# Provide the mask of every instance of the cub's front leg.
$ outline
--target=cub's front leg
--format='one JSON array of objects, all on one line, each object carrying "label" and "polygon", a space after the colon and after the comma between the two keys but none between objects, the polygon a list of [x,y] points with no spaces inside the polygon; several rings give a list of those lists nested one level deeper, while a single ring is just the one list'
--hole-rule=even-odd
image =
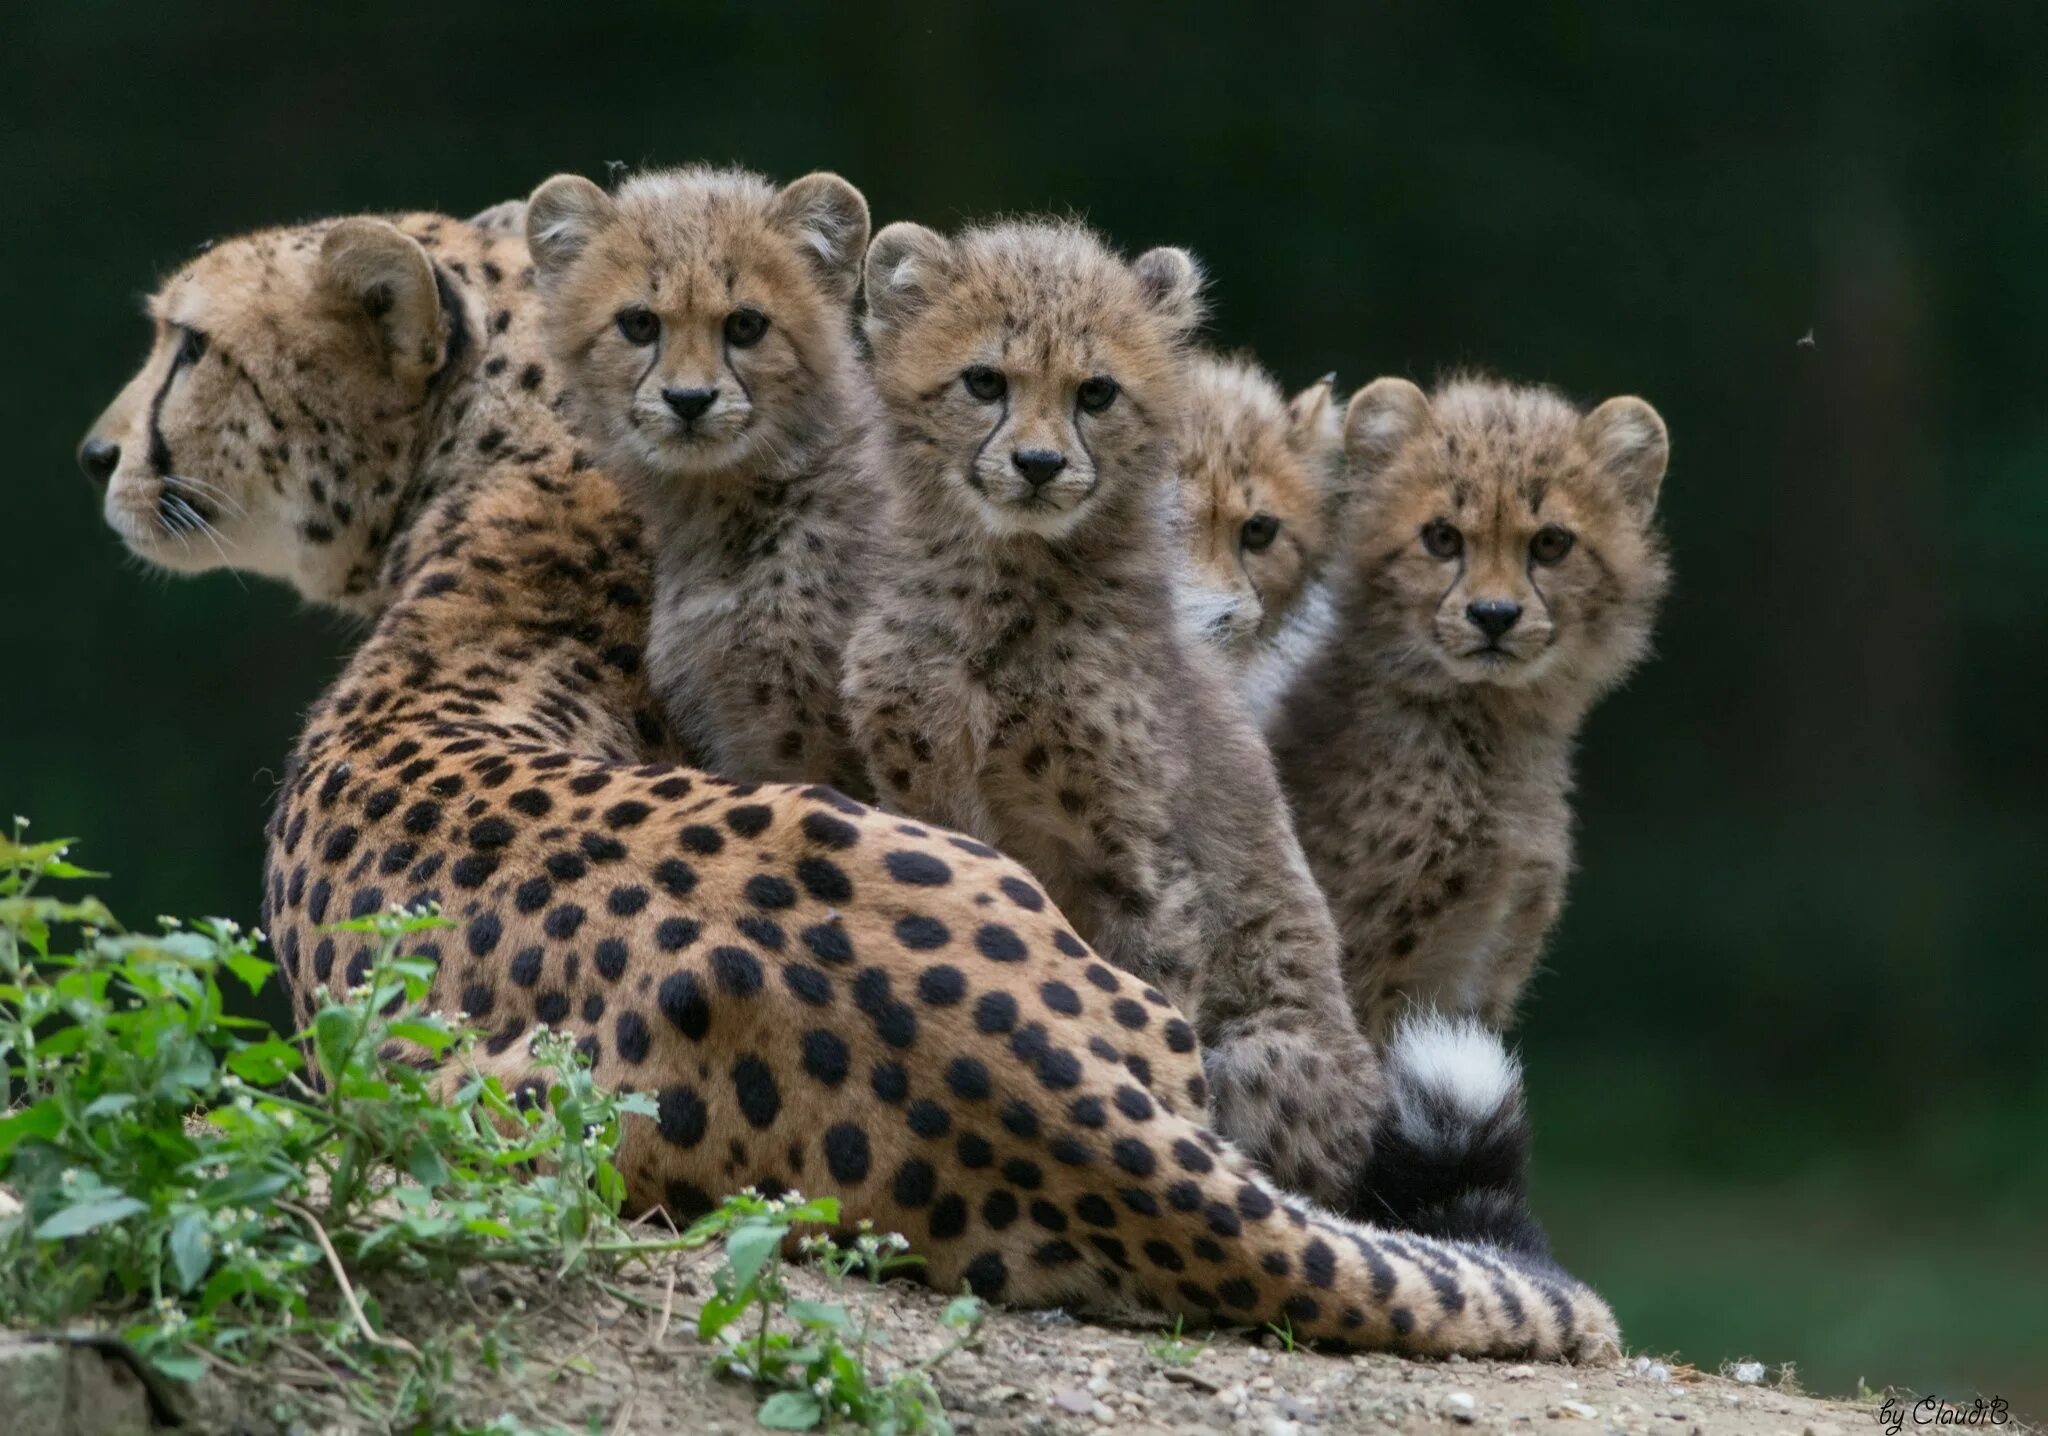
[{"label": "cub's front leg", "polygon": [[1386,1099],[1377,1050],[1355,1022],[1337,969],[1335,932],[1319,905],[1305,909],[1257,889],[1226,892],[1223,934],[1205,969],[1194,1011],[1204,1044],[1215,1124],[1264,1163],[1281,1183],[1340,1209],[1350,1200],[1371,1154],[1373,1129]]}]

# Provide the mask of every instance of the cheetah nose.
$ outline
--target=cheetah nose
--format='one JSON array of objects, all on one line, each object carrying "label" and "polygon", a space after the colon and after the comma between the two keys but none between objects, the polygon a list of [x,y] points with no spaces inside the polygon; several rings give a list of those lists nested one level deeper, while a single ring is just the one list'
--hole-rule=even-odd
[{"label": "cheetah nose", "polygon": [[1522,613],[1522,606],[1513,600],[1484,599],[1469,603],[1465,612],[1469,621],[1491,639],[1497,640],[1515,625]]},{"label": "cheetah nose", "polygon": [[77,453],[77,460],[83,473],[97,485],[104,486],[110,481],[119,464],[122,451],[117,443],[92,435],[84,441]]},{"label": "cheetah nose", "polygon": [[1045,449],[1013,451],[1012,458],[1014,466],[1034,488],[1042,486],[1064,470],[1068,463],[1063,453]]},{"label": "cheetah nose", "polygon": [[675,414],[686,422],[693,421],[705,413],[717,399],[719,390],[714,387],[671,388],[662,389],[662,398]]}]

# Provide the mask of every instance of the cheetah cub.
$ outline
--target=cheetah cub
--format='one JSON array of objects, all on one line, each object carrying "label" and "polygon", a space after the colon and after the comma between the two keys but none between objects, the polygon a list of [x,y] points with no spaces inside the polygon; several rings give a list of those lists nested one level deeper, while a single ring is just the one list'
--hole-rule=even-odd
[{"label": "cheetah cub", "polygon": [[1550,390],[1458,378],[1428,397],[1407,380],[1382,378],[1353,397],[1344,419],[1344,453],[1360,497],[1336,590],[1333,630],[1286,695],[1273,734],[1275,755],[1310,859],[1344,934],[1351,1002],[1371,1035],[1383,1038],[1412,1004],[1507,1026],[1560,907],[1571,861],[1570,753],[1586,711],[1644,656],[1669,570],[1653,514],[1668,455],[1667,429],[1654,409],[1638,397],[1613,398],[1585,415]]},{"label": "cheetah cub", "polygon": [[779,190],[753,173],[695,167],[634,176],[611,196],[583,177],[562,174],[543,183],[527,202],[525,224],[543,295],[545,340],[565,371],[581,430],[641,516],[653,540],[655,588],[648,653],[649,675],[675,729],[710,769],[747,780],[824,782],[858,792],[862,773],[839,707],[840,659],[870,555],[869,498],[862,492],[860,460],[873,401],[854,343],[851,314],[870,225],[864,197],[836,174],[811,174]]},{"label": "cheetah cub", "polygon": [[[1180,639],[1171,584],[1178,543],[1174,456],[1186,395],[1186,339],[1199,320],[1198,270],[1181,250],[1155,249],[1127,263],[1075,224],[1019,223],[970,230],[950,240],[918,225],[894,224],[877,235],[867,262],[869,329],[887,436],[883,473],[890,509],[877,589],[848,646],[848,714],[884,803],[979,836],[1029,865],[1078,929],[1112,962],[1173,996],[1196,1018],[1218,1125],[1290,1185],[1334,1203],[1346,1199],[1369,1152],[1368,1118],[1381,1096],[1378,1068],[1345,1003],[1336,931],[1290,828],[1271,762],[1214,653]],[[1134,1031],[1151,1021],[1139,1002],[1117,1001],[1114,1015]],[[1072,994],[1054,983],[1043,999],[1057,1013]]]},{"label": "cheetah cub", "polygon": [[1341,439],[1332,398],[1334,374],[1287,400],[1273,377],[1248,357],[1203,354],[1192,358],[1179,445],[1180,492],[1185,511],[1187,543],[1176,592],[1186,632],[1221,651],[1254,722],[1263,727],[1303,648],[1296,634],[1316,628],[1315,614],[1328,608],[1320,573],[1342,512]]}]

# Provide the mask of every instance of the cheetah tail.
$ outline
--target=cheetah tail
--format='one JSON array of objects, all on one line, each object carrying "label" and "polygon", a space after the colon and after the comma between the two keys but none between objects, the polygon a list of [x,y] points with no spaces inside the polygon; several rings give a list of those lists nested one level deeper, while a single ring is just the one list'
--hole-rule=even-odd
[{"label": "cheetah tail", "polygon": [[1496,1034],[1471,1018],[1453,1019],[1425,1009],[1405,1019],[1387,1047],[1384,1064],[1390,1093],[1353,1211],[1381,1214],[1388,1225],[1445,1239],[1486,1243],[1512,1253],[1521,1263],[1556,1270],[1547,1237],[1529,1208],[1527,1182],[1530,1136],[1519,1066]]},{"label": "cheetah tail", "polygon": [[1122,1221],[1099,1199],[1094,1213],[1077,1207],[1084,1222],[1098,1216],[1120,1229],[1085,1238],[1158,1306],[1191,1319],[1236,1324],[1286,1324],[1299,1339],[1425,1355],[1586,1360],[1606,1359],[1619,1351],[1617,1327],[1605,1302],[1547,1260],[1532,1260],[1514,1249],[1369,1226],[1316,1209],[1275,1188],[1253,1162],[1186,1119],[1172,1118],[1140,1127],[1113,1150],[1119,1166],[1135,1176],[1155,1153],[1164,1185],[1121,1189]]}]

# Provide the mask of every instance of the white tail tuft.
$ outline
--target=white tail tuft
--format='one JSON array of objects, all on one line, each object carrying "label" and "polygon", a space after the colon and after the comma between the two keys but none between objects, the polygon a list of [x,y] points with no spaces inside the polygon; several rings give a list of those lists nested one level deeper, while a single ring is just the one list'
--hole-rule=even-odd
[{"label": "white tail tuft", "polygon": [[1387,1065],[1395,1125],[1405,1139],[1424,1149],[1462,1143],[1470,1131],[1519,1106],[1522,1099],[1519,1065],[1496,1034],[1472,1018],[1451,1018],[1430,1009],[1405,1018],[1388,1047]]}]

